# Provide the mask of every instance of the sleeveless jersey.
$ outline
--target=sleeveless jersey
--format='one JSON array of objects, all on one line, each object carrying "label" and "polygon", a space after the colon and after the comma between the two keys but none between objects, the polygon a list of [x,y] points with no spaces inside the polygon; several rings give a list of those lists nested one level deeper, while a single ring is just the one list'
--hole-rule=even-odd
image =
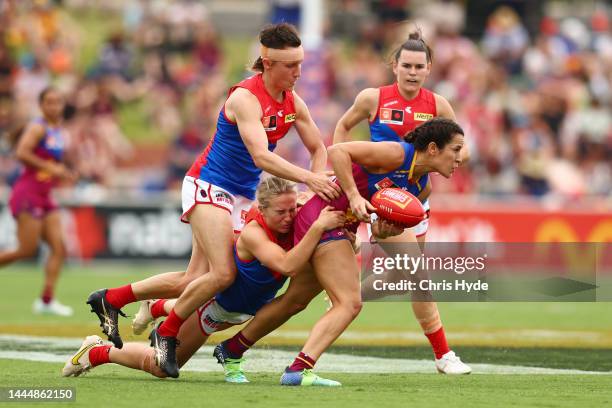
[{"label": "sleeveless jersey", "polygon": [[[224,291],[216,295],[216,300],[221,307],[230,312],[236,312],[255,315],[258,310],[273,299],[286,281],[287,277],[277,272],[271,270],[256,259],[250,261],[240,260],[235,244],[233,250],[234,258],[237,268],[237,275],[232,285]],[[251,221],[255,221],[263,228],[270,240],[280,245],[283,249],[288,250],[292,247],[293,232],[288,233],[283,241],[279,241],[266,224],[261,213],[253,208],[247,216],[246,225]]]},{"label": "sleeveless jersey", "polygon": [[421,88],[417,96],[410,100],[405,100],[399,92],[397,83],[379,88],[379,102],[376,116],[373,120],[369,122],[371,140],[376,142],[381,141],[393,141],[397,142],[402,141],[405,135],[426,121],[437,116],[436,103],[434,95],[431,91]]},{"label": "sleeveless jersey", "polygon": [[[219,113],[216,132],[203,152],[196,160],[188,172],[188,176],[201,179],[207,182],[220,187],[235,195],[240,195],[252,200],[255,200],[255,192],[262,170],[256,167],[251,156],[240,135],[237,124],[225,116],[225,104]],[[267,136],[268,148],[272,152],[276,147],[277,141],[285,136],[296,120],[296,114],[293,93],[285,90],[282,102],[278,102],[269,95],[265,88],[261,73],[244,80],[231,88],[228,93],[228,97],[236,88],[245,88],[258,98],[263,114],[261,120]]]},{"label": "sleeveless jersey", "polygon": [[[38,157],[44,160],[51,160],[57,162],[61,162],[64,153],[65,143],[61,128],[50,126],[44,118],[38,118],[32,122],[44,126],[44,135],[34,150],[34,154]],[[25,164],[22,172],[16,182],[28,184],[32,189],[38,189],[42,192],[49,191],[55,185],[56,181],[53,176],[42,169]]]}]

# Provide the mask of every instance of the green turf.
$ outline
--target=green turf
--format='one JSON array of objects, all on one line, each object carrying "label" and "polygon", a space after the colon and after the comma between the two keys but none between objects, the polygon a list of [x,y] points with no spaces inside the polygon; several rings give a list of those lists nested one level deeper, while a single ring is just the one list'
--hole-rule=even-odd
[{"label": "green turf", "polygon": [[[143,263],[139,264],[94,264],[87,266],[68,266],[62,275],[57,292],[58,298],[75,308],[76,315],[69,319],[45,316],[34,316],[29,313],[31,303],[38,293],[42,282],[42,273],[37,266],[25,264],[14,265],[0,270],[0,298],[4,312],[0,324],[39,323],[60,323],[78,324],[91,321],[91,316],[83,303],[89,292],[101,287],[118,286],[168,270],[181,270],[182,264],[167,266]],[[439,307],[446,329],[450,334],[454,330],[479,330],[483,331],[517,329],[585,331],[600,332],[606,339],[612,326],[612,303],[440,303]],[[368,331],[386,330],[395,331],[418,331],[419,327],[413,318],[409,303],[393,303],[369,302],[350,328]],[[308,329],[325,310],[326,304],[322,299],[316,299],[306,311],[290,320],[287,328]],[[127,312],[134,313],[135,309]]]},{"label": "green turf", "polygon": [[3,386],[30,387],[76,387],[76,403],[54,404],[52,406],[105,406],[114,408],[141,406],[177,406],[181,407],[210,405],[216,407],[303,407],[350,407],[359,406],[402,407],[409,406],[430,407],[474,407],[511,406],[555,407],[600,406],[612,403],[612,394],[608,376],[562,375],[476,375],[457,377],[424,374],[418,375],[393,374],[389,375],[320,373],[343,382],[344,387],[333,389],[309,388],[283,388],[278,385],[279,374],[254,374],[250,376],[252,383],[244,385],[232,385],[223,383],[218,373],[204,373],[184,372],[179,380],[159,380],[146,374],[115,366],[100,366],[83,378],[63,378],[59,376],[60,365],[56,364],[10,360],[0,360],[0,382]]}]

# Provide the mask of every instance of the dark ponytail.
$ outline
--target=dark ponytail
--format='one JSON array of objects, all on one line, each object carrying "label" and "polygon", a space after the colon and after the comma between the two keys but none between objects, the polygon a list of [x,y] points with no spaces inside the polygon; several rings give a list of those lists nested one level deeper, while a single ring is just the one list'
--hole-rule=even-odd
[{"label": "dark ponytail", "polygon": [[463,129],[454,121],[449,119],[437,117],[426,122],[409,132],[404,138],[405,141],[414,145],[415,150],[420,151],[425,151],[430,143],[434,142],[439,149],[442,149],[451,141],[454,134],[459,134],[464,135]]}]

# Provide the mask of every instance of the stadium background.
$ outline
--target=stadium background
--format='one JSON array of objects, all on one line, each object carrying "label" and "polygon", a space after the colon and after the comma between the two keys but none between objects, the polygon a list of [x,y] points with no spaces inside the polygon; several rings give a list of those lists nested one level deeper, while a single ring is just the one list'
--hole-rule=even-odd
[{"label": "stadium background", "polygon": [[[298,88],[329,145],[335,123],[360,89],[388,84],[394,79],[387,63],[390,51],[406,37],[408,20],[419,25],[434,51],[434,67],[426,86],[449,99],[466,133],[473,159],[449,181],[435,177],[429,241],[525,242],[612,242],[612,58],[611,3],[606,1],[426,1],[422,0],[332,1],[286,1],[174,1],[2,0],[0,8],[0,249],[15,245],[14,224],[5,203],[19,167],[13,156],[9,132],[37,114],[36,95],[51,82],[68,94],[68,128],[71,135],[70,161],[83,177],[75,186],[66,186],[57,194],[66,207],[62,214],[70,259],[59,285],[58,297],[76,309],[75,317],[67,319],[31,315],[30,306],[42,279],[37,261],[0,269],[0,341],[2,345],[0,385],[23,381],[62,384],[55,377],[57,362],[10,363],[42,348],[31,336],[76,338],[99,331],[82,303],[90,290],[136,280],[160,271],[184,269],[191,245],[189,228],[178,222],[180,181],[189,165],[210,138],[228,86],[248,74],[244,67],[256,58],[255,35],[265,22],[283,20],[298,23],[302,12],[312,22],[303,31],[307,54]],[[440,305],[449,340],[468,363],[551,369],[611,371],[612,309],[608,303],[554,303],[461,303]],[[406,303],[369,303],[333,352],[388,358],[430,360],[428,347]],[[467,396],[481,396],[479,385],[496,387],[496,381],[510,381],[509,396],[548,387],[560,404],[581,402],[558,397],[576,386],[594,390],[583,398],[610,398],[590,376],[543,380],[530,374],[512,381],[491,376],[473,383],[454,383],[425,375],[395,379],[431,389],[465,387]],[[318,298],[310,308],[263,342],[266,347],[295,349],[326,304]],[[307,157],[296,136],[291,134],[276,151],[293,162],[307,167]],[[72,348],[61,344],[50,353],[60,359]],[[344,381],[367,386],[366,378],[355,374]],[[570,388],[551,386],[549,381],[568,382]],[[368,137],[365,125],[357,130],[358,137]],[[96,393],[94,385],[80,384],[87,392]],[[262,379],[276,382],[274,375],[262,374]],[[323,363],[321,370],[334,371],[334,366]],[[351,402],[351,395],[342,394],[341,401]],[[128,324],[121,329],[130,340]],[[99,372],[121,373],[105,367]],[[216,376],[205,377],[213,386]],[[430,372],[426,365],[415,372]]]}]

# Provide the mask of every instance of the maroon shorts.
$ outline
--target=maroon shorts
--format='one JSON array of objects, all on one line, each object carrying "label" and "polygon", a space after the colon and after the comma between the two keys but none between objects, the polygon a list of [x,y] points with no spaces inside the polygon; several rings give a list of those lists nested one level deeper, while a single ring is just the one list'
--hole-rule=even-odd
[{"label": "maroon shorts", "polygon": [[26,212],[35,218],[43,218],[52,211],[56,210],[58,206],[51,196],[50,189],[46,188],[41,188],[36,184],[18,181],[14,186],[9,200],[9,204],[12,214],[15,219],[23,212]]},{"label": "maroon shorts", "polygon": [[[317,196],[313,196],[299,211],[294,221],[294,245],[298,244],[307,232],[310,227],[317,219],[322,210],[328,205],[338,210],[347,211],[350,207],[346,196],[342,193],[341,197],[329,203]],[[334,240],[349,239],[346,233],[345,228],[355,233],[359,224],[358,222],[344,228],[338,228],[325,232],[321,237],[319,244]]]}]

